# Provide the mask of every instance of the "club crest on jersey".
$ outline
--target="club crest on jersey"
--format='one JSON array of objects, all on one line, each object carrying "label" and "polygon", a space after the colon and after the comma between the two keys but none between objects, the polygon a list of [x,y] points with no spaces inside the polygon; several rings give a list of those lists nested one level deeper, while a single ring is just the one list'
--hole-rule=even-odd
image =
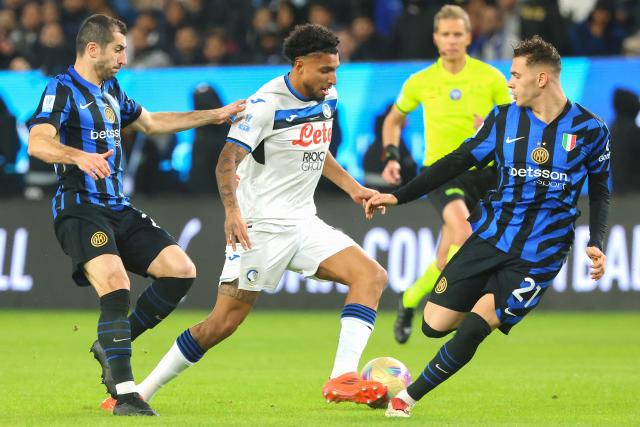
[{"label": "club crest on jersey", "polygon": [[450,99],[456,101],[461,99],[462,94],[460,90],[458,89],[452,89],[450,92]]},{"label": "club crest on jersey", "polygon": [[324,117],[328,119],[331,118],[332,114],[331,107],[327,104],[323,104],[322,107],[322,112]]},{"label": "club crest on jersey", "polygon": [[539,164],[543,164],[547,162],[549,159],[549,153],[546,148],[542,147],[538,147],[532,151],[531,155],[531,159],[535,162]]},{"label": "club crest on jersey", "polygon": [[443,276],[438,283],[435,288],[435,293],[437,294],[441,294],[445,292],[447,288],[447,284],[448,285],[446,277]]},{"label": "club crest on jersey", "polygon": [[109,123],[115,123],[116,118],[115,113],[113,110],[113,109],[108,106],[106,106],[104,110],[105,121]]},{"label": "club crest on jersey", "polygon": [[91,237],[90,241],[92,246],[96,247],[96,248],[104,246],[108,241],[108,237],[105,232],[99,231],[94,233]]},{"label": "club crest on jersey", "polygon": [[568,152],[572,150],[576,147],[577,136],[573,134],[571,134],[563,133],[562,144],[563,148]]},{"label": "club crest on jersey", "polygon": [[256,269],[251,269],[247,271],[246,275],[247,281],[253,284],[254,283],[258,280],[259,273],[258,272]]}]

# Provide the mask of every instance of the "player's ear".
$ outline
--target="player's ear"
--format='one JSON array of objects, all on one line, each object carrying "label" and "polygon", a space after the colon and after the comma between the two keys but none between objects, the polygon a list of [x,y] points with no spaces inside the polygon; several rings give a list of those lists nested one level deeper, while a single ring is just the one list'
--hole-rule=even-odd
[{"label": "player's ear", "polygon": [[95,42],[88,42],[85,48],[85,55],[87,55],[91,58],[97,58],[100,52],[100,48],[98,44]]},{"label": "player's ear", "polygon": [[541,88],[546,86],[548,82],[549,76],[547,72],[541,71],[543,72],[538,73],[537,76],[537,81],[538,87],[540,87]]}]

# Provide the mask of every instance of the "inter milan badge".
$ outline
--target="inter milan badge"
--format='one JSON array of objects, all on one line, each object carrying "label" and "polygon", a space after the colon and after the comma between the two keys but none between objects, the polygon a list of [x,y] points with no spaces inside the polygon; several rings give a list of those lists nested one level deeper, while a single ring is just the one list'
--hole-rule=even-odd
[{"label": "inter milan badge", "polygon": [[455,101],[460,100],[462,95],[460,90],[458,89],[454,89],[450,91],[450,98]]},{"label": "inter milan badge", "polygon": [[250,283],[254,283],[257,281],[258,277],[258,271],[255,269],[251,269],[247,271],[246,275],[247,279]]},{"label": "inter milan badge", "polygon": [[97,248],[100,247],[104,246],[108,241],[108,237],[104,232],[100,231],[94,233],[91,237],[91,245]]},{"label": "inter milan badge", "polygon": [[328,119],[331,118],[332,114],[332,113],[331,109],[329,105],[325,103],[325,104],[322,105],[322,112],[324,117]]},{"label": "inter milan badge", "polygon": [[543,164],[547,162],[549,158],[549,153],[546,148],[542,147],[538,147],[532,151],[531,155],[531,159],[535,162],[539,164]]},{"label": "inter milan badge", "polygon": [[444,293],[447,287],[447,281],[446,277],[443,276],[438,283],[435,288],[435,292],[436,294],[440,294]]},{"label": "inter milan badge", "polygon": [[108,106],[106,106],[104,110],[104,112],[105,120],[109,123],[114,123],[116,118],[114,111]]}]

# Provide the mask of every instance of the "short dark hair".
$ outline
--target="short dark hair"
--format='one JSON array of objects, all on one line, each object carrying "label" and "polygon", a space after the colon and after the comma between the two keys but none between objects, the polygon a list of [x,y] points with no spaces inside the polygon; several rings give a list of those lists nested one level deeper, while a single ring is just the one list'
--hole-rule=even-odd
[{"label": "short dark hair", "polygon": [[76,54],[83,55],[86,45],[91,42],[95,42],[102,48],[106,47],[109,43],[113,41],[113,32],[119,32],[125,36],[127,33],[127,27],[125,23],[117,19],[101,14],[94,14],[86,19],[82,24],[78,32],[76,39]]},{"label": "short dark hair", "polygon": [[299,57],[314,53],[329,53],[333,54],[338,53],[337,47],[339,43],[339,38],[324,26],[313,24],[306,24],[302,25],[297,25],[284,42],[283,50],[284,54],[292,63]]},{"label": "short dark hair", "polygon": [[538,35],[534,35],[533,37],[520,41],[514,48],[514,57],[527,57],[526,65],[546,64],[552,66],[557,72],[561,72],[561,58],[556,48],[552,44],[545,41]]}]

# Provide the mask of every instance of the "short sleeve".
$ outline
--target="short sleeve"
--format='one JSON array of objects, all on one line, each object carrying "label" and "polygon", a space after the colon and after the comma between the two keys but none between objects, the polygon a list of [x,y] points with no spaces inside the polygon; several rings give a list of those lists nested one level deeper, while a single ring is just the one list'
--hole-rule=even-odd
[{"label": "short sleeve", "polygon": [[127,126],[133,122],[138,119],[142,112],[142,106],[132,99],[128,97],[126,93],[120,87],[118,83],[116,86],[118,93],[118,100],[120,109],[121,123],[121,129]]},{"label": "short sleeve", "polygon": [[590,174],[608,173],[610,168],[610,135],[607,126],[603,124],[600,130],[600,132],[590,151],[587,161],[587,168]]},{"label": "short sleeve", "polygon": [[258,97],[252,97],[247,102],[245,111],[241,113],[236,121],[232,124],[227,138],[227,142],[231,142],[244,148],[249,152],[253,151],[268,135],[273,128],[274,114],[274,107],[269,101]]},{"label": "short sleeve", "polygon": [[410,113],[418,107],[420,103],[420,101],[417,95],[416,80],[415,75],[408,78],[403,85],[399,95],[395,103],[397,108],[402,112],[406,114]]},{"label": "short sleeve", "polygon": [[497,107],[495,107],[488,115],[474,136],[465,140],[464,145],[472,155],[475,161],[475,165],[478,167],[483,167],[490,163],[495,158],[496,140],[496,120],[501,111]]},{"label": "short sleeve", "polygon": [[53,125],[58,132],[68,118],[70,110],[69,93],[69,89],[62,84],[56,79],[50,80],[41,97],[40,101],[36,110],[27,123],[29,129],[36,125],[45,123]]}]

